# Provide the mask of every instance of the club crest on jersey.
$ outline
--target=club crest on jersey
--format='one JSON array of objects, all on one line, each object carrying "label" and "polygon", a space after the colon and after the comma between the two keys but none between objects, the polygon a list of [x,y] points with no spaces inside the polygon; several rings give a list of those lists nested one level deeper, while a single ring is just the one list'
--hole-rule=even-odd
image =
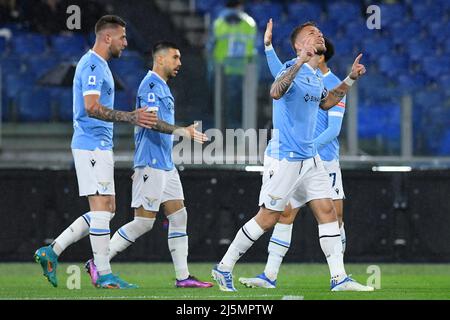
[{"label": "club crest on jersey", "polygon": [[147,204],[149,207],[153,207],[154,204],[157,199],[153,198],[145,197],[146,202],[147,200]]},{"label": "club crest on jersey", "polygon": [[90,77],[89,75],[88,81],[88,85],[95,85],[96,83],[96,76],[92,75]]},{"label": "club crest on jersey", "polygon": [[106,192],[107,191],[110,184],[110,182],[100,182],[98,183],[102,188],[102,192]]},{"label": "club crest on jersey", "polygon": [[277,201],[282,199],[281,197],[277,197],[269,194],[268,196],[271,198],[270,205],[275,206],[277,202]]}]

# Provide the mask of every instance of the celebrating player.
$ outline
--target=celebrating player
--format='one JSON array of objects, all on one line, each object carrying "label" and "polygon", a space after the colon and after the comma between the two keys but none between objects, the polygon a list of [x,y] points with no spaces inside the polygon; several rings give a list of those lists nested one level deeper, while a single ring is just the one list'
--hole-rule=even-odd
[{"label": "celebrating player", "polygon": [[87,196],[91,210],[77,219],[49,246],[39,248],[35,254],[35,259],[42,267],[44,274],[53,286],[57,286],[56,270],[60,254],[69,246],[89,234],[94,258],[99,274],[95,286],[105,288],[133,288],[134,286],[112,274],[109,258],[110,235],[109,222],[115,214],[114,166],[113,155],[113,122],[126,122],[146,128],[150,128],[156,124],[157,117],[155,113],[146,112],[146,108],[141,108],[131,112],[126,112],[113,110],[114,102],[114,81],[107,61],[113,58],[119,58],[127,45],[126,32],[126,23],[118,16],[108,15],[100,18],[95,26],[96,41],[92,49],[87,52],[79,61],[76,68],[73,84],[74,108],[73,122],[74,130],[71,146],[76,170],[80,196]]},{"label": "celebrating player", "polygon": [[[317,146],[318,152],[330,177],[330,184],[332,189],[333,201],[339,223],[341,239],[344,253],[345,251],[346,240],[343,219],[343,200],[345,197],[343,189],[342,178],[339,162],[339,142],[337,138],[340,131],[345,110],[346,97],[344,97],[338,104],[327,111],[319,109],[317,116],[317,123],[314,142]],[[283,259],[289,248],[291,240],[293,222],[300,208],[293,209],[288,205],[275,226],[269,243],[268,250],[269,255],[264,272],[253,278],[239,278],[240,282],[248,287],[254,287],[275,288],[277,276]],[[326,52],[320,56],[318,67],[323,78],[325,88],[332,89],[341,82],[337,76],[335,76],[327,65],[327,62],[334,56],[334,47],[329,39],[325,38]],[[265,53],[271,73],[275,77],[282,68],[282,64],[275,52],[272,45],[272,19],[269,19],[264,37]]]},{"label": "celebrating player", "polygon": [[331,291],[372,291],[373,288],[361,285],[347,275],[343,263],[343,251],[338,222],[329,185],[329,177],[317,152],[314,136],[318,109],[328,110],[341,101],[355,80],[365,73],[365,68],[360,62],[361,54],[356,58],[349,76],[335,88],[329,91],[325,89],[321,78],[317,73],[320,57],[326,50],[325,41],[321,32],[314,23],[309,22],[295,28],[291,35],[291,43],[297,54],[296,58],[284,64],[271,87],[270,94],[273,99],[273,116],[274,134],[266,150],[264,165],[263,183],[261,189],[259,201],[260,211],[240,229],[220,263],[213,268],[212,275],[222,291],[236,291],[234,286],[232,272],[236,262],[264,232],[274,226],[289,202],[296,209],[308,203],[318,222],[320,245],[326,257],[331,276]]},{"label": "celebrating player", "polygon": [[[134,243],[136,239],[152,229],[157,214],[161,205],[169,221],[168,238],[168,246],[171,253],[176,275],[176,287],[204,288],[211,287],[212,283],[200,281],[190,274],[187,263],[188,250],[187,217],[182,186],[178,172],[172,161],[173,133],[188,138],[200,143],[207,141],[207,136],[196,130],[197,124],[186,127],[181,127],[174,125],[174,117],[175,109],[174,100],[167,82],[178,74],[181,64],[181,56],[178,47],[173,43],[164,41],[153,45],[153,70],[148,73],[140,84],[137,99],[137,107],[145,107],[157,109],[159,119],[157,123],[151,130],[144,128],[137,128],[135,135],[136,147],[134,161],[135,172],[133,177],[132,198],[132,206],[135,210],[135,216],[134,220],[123,226],[115,233],[111,240],[111,246],[110,259]],[[93,283],[97,281],[96,263],[91,260],[86,264]]]}]

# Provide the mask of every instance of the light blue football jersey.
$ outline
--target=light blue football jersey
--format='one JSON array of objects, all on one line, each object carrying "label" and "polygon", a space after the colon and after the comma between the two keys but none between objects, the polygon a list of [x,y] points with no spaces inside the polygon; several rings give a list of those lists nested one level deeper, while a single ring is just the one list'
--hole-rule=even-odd
[{"label": "light blue football jersey", "polygon": [[[135,127],[135,143],[134,168],[147,166],[158,169],[167,170],[172,170],[174,166],[172,158],[173,142],[173,135],[158,132],[153,130],[140,127]],[[136,108],[145,107],[158,107],[158,118],[172,125],[175,123],[175,118],[174,99],[166,82],[156,73],[149,71],[140,84],[136,100]]]},{"label": "light blue football jersey", "polygon": [[[326,161],[339,160],[339,146],[338,135],[340,131],[345,111],[346,101],[346,96],[339,103],[327,111],[319,109],[318,113],[316,130],[315,135],[319,154],[321,158]],[[329,90],[331,90],[339,85],[342,81],[330,70],[322,76],[324,85]]]},{"label": "light blue football jersey", "polygon": [[113,77],[106,60],[90,49],[79,61],[76,68],[73,83],[73,122],[74,132],[71,145],[71,149],[94,150],[97,148],[103,150],[111,150],[113,147],[113,123],[89,117],[85,110],[84,99],[84,95],[95,94],[100,96],[99,101],[102,105],[113,110],[114,102],[114,82]]},{"label": "light blue football jersey", "polygon": [[[274,133],[270,142],[266,150],[267,155],[280,160],[285,159],[289,161],[296,161],[305,160],[313,157],[318,153],[314,143],[317,115],[320,101],[327,93],[321,77],[317,71],[307,64],[303,64],[296,76],[291,86],[281,99],[273,101],[273,121]],[[277,78],[286,72],[291,66],[295,64],[296,58],[285,63],[277,76]]]}]

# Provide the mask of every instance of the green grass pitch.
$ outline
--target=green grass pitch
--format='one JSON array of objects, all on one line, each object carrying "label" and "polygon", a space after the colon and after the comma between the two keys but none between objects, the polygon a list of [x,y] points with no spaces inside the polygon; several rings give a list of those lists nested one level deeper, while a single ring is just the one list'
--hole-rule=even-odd
[{"label": "green grass pitch", "polygon": [[[450,264],[379,264],[381,275],[381,288],[373,292],[346,293],[329,291],[329,276],[326,264],[300,264],[286,263],[282,265],[276,289],[247,289],[238,282],[239,277],[256,275],[263,270],[264,264],[238,263],[234,272],[236,293],[222,292],[216,286],[206,289],[191,289],[175,288],[173,266],[169,263],[113,263],[114,272],[119,273],[125,280],[140,285],[139,289],[125,290],[96,289],[90,283],[82,263],[62,264],[58,265],[58,288],[53,288],[43,276],[39,265],[35,263],[1,263],[0,268],[0,299],[137,299],[166,300],[228,300],[279,300],[293,295],[294,299],[315,300],[325,300],[329,299],[348,300],[358,299],[375,300],[418,299],[422,300],[441,299],[450,300]],[[364,284],[372,274],[367,272],[367,267],[371,264],[346,264],[346,270],[357,280]],[[190,272],[203,280],[210,280],[210,273],[213,263],[190,263]],[[68,289],[67,284],[70,275],[66,272],[71,264],[79,267],[81,274],[80,289]]]}]

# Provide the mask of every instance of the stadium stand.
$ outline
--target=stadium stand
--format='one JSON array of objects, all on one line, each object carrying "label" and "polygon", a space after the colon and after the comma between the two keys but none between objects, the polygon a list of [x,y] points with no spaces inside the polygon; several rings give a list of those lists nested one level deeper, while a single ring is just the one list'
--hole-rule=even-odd
[{"label": "stadium stand", "polygon": [[[426,135],[423,129],[431,125],[418,115],[424,102],[419,91],[426,95],[431,89],[442,94],[443,99],[430,107],[442,112],[448,109],[450,93],[449,88],[450,54],[450,3],[444,0],[417,3],[412,1],[382,1],[380,5],[382,13],[382,30],[369,30],[366,26],[366,1],[282,1],[248,0],[245,9],[257,22],[261,38],[268,18],[274,18],[274,45],[281,59],[286,60],[294,55],[288,39],[291,30],[296,24],[309,20],[315,20],[326,35],[333,39],[336,47],[336,54],[330,64],[339,77],[344,77],[353,57],[361,50],[364,54],[364,61],[369,67],[369,74],[360,83],[358,91],[361,105],[371,104],[371,115],[381,121],[386,121],[383,112],[388,109],[377,105],[386,102],[396,105],[395,110],[399,109],[402,94],[412,94],[420,100],[414,100],[415,132]],[[70,102],[62,100],[70,97],[66,87],[55,101],[52,94],[42,93],[35,81],[60,62],[70,60],[76,61],[93,42],[93,33],[36,34],[36,28],[20,19],[10,21],[0,22],[0,30],[10,30],[12,37],[0,36],[0,62],[2,77],[2,99],[3,121],[12,123],[23,121],[70,121]],[[137,85],[148,68],[143,51],[137,46],[129,46],[124,57],[111,63],[112,72],[126,84],[125,91],[118,94],[117,101],[124,105],[132,106]],[[201,0],[195,2],[195,15],[213,20],[226,1]],[[381,134],[392,127],[392,117],[389,122],[376,124],[366,120],[360,112],[360,128],[364,123],[363,137],[369,137],[379,130]],[[258,63],[260,82],[262,86],[268,86],[272,80],[265,61],[262,44],[258,41],[259,58]],[[45,107],[32,117],[24,103],[31,100],[29,92],[38,93],[37,100],[41,105],[54,105],[57,112]],[[423,143],[416,153],[431,156],[437,148]],[[202,102],[192,101],[181,115],[197,112],[196,107]],[[441,138],[443,144],[439,154],[447,154],[449,139]],[[203,113],[212,118],[212,107],[207,103]],[[180,96],[186,98],[184,90],[178,90]],[[183,24],[175,32],[183,32]],[[184,42],[182,50],[190,50]],[[438,132],[447,138],[447,131]],[[203,57],[203,70],[207,63]],[[205,27],[204,36],[209,31]],[[437,140],[431,137],[427,141]]]}]

